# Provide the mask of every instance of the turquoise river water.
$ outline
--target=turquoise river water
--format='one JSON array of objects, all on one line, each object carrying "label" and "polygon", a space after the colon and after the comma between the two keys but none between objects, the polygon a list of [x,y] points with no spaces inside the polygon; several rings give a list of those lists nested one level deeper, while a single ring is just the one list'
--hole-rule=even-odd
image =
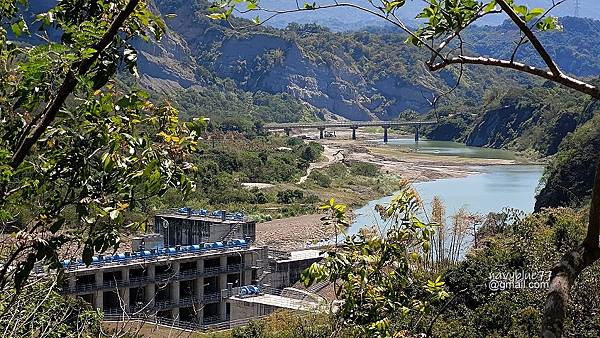
[{"label": "turquoise river water", "polygon": [[[461,178],[442,179],[413,184],[425,203],[426,210],[434,196],[439,196],[445,204],[448,216],[454,214],[460,209],[464,207],[470,212],[486,215],[490,212],[499,212],[505,207],[519,209],[529,213],[534,209],[536,190],[543,172],[543,166],[537,165],[500,165],[496,166],[474,167],[480,173]],[[481,158],[514,159],[514,154],[508,151],[473,147],[468,147],[460,143],[436,141],[420,141],[417,146],[413,140],[409,139],[390,140],[389,144],[410,148],[414,151],[443,156],[455,155],[460,157]],[[360,209],[355,210],[355,217],[348,233],[356,233],[359,228],[380,224],[373,206],[379,204],[387,204],[393,197],[390,196],[371,201]]]}]

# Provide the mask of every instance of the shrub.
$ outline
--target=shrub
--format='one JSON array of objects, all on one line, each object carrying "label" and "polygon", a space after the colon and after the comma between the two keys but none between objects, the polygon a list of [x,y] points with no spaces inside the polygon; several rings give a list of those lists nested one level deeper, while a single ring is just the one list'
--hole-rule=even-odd
[{"label": "shrub", "polygon": [[329,177],[325,174],[319,171],[314,171],[312,172],[311,173],[310,178],[315,181],[318,185],[325,188],[329,188],[331,186],[332,182],[331,178]]},{"label": "shrub", "polygon": [[279,191],[277,194],[277,199],[278,203],[285,204],[289,204],[301,202],[304,198],[304,192],[301,190],[295,189],[291,189],[289,190]]},{"label": "shrub", "polygon": [[350,168],[350,172],[354,175],[370,177],[374,177],[378,175],[379,173],[379,166],[376,165],[371,163],[363,162],[356,162],[352,164]]}]

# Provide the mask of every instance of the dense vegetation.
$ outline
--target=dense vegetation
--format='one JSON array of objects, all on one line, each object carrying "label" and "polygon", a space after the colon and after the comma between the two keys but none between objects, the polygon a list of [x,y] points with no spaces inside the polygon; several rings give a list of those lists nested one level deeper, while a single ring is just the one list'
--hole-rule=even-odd
[{"label": "dense vegetation", "polygon": [[223,86],[199,87],[194,87],[176,92],[165,96],[172,100],[174,105],[180,110],[184,118],[192,118],[200,116],[210,117],[213,127],[222,130],[238,131],[251,136],[259,132],[262,125],[271,122],[285,123],[290,122],[313,122],[324,118],[321,111],[305,105],[287,93],[270,94],[262,91],[252,93],[237,89],[225,80]]},{"label": "dense vegetation", "polygon": [[[445,273],[448,290],[456,297],[447,307],[438,310],[442,315],[434,326],[435,336],[446,337],[480,337],[484,336],[507,337],[529,337],[538,336],[543,317],[544,299],[551,270],[561,254],[574,246],[584,238],[587,213],[568,209],[548,211],[532,215],[514,222],[492,222],[481,228],[482,238],[478,239],[480,245],[472,251],[465,261],[450,269]],[[597,296],[598,270],[597,265],[583,274],[572,294],[574,306],[569,309],[572,320],[568,321],[565,332],[566,336],[590,337],[595,336],[600,328],[596,318],[589,316],[590,311],[600,305],[600,300]],[[528,281],[539,284],[512,285],[503,290],[501,285],[492,281],[503,279],[494,276],[510,272],[539,274]],[[510,277],[506,277],[507,282],[513,281]]]},{"label": "dense vegetation", "polygon": [[[503,214],[492,215],[478,233],[478,245],[469,254],[464,261],[451,265],[442,272],[449,297],[444,301],[435,303],[425,312],[387,314],[387,318],[395,329],[410,328],[409,332],[403,331],[409,336],[414,336],[418,333],[427,333],[435,337],[533,337],[539,335],[549,272],[559,255],[583,239],[585,231],[586,213],[580,210],[568,209],[549,210],[526,217],[507,211]],[[340,328],[353,327],[330,324],[335,319],[324,316],[317,320],[306,318],[304,322],[287,313],[280,313],[233,332],[232,337],[246,338],[255,337],[291,337],[289,329],[294,329],[297,337],[331,337],[333,326],[339,329],[338,334],[351,333]],[[598,266],[583,273],[580,284],[573,290],[573,303],[577,305],[570,308],[572,320],[567,323],[565,335],[575,337],[595,337],[600,329],[600,324],[592,314],[600,305],[598,293]],[[509,273],[537,274],[525,284],[516,284]],[[415,274],[412,281],[416,285],[426,282],[423,275]],[[417,298],[424,295],[416,288],[407,287],[404,291],[412,290]]]},{"label": "dense vegetation", "polygon": [[442,124],[436,126],[429,132],[428,136],[434,139],[453,140],[480,147],[507,148],[522,152],[531,151],[534,155],[542,157],[556,154],[559,145],[566,136],[591,118],[598,110],[595,102],[580,94],[577,94],[547,82],[543,87],[522,88],[512,87],[494,95],[488,94],[483,101],[483,112],[478,114],[479,108],[471,108],[459,114],[440,112]]},{"label": "dense vegetation", "polygon": [[[306,143],[299,139],[270,136],[260,136],[249,138],[241,134],[232,132],[221,134],[215,133],[211,137],[215,139],[199,143],[199,151],[193,156],[197,169],[192,178],[197,182],[197,189],[184,196],[174,190],[168,191],[165,196],[150,200],[147,206],[147,211],[185,206],[201,208],[234,210],[249,213],[258,221],[268,220],[313,212],[318,205],[319,198],[308,190],[290,186],[306,173],[309,163],[319,160],[323,147],[316,142]],[[275,184],[272,188],[262,189],[243,187],[242,183],[260,183]]]},{"label": "dense vegetation", "polygon": [[0,331],[4,337],[27,337],[32,336],[56,338],[63,337],[96,337],[102,334],[101,322],[102,318],[101,313],[84,300],[72,297],[66,298],[55,291],[55,280],[47,280],[37,283],[30,283],[21,294],[16,295],[14,290],[0,294],[0,312],[4,315],[0,316]]},{"label": "dense vegetation", "polygon": [[[51,285],[26,283],[35,263],[42,262],[47,269],[61,273],[60,249],[69,244],[82,248],[82,259],[89,264],[94,253],[117,249],[120,235],[144,226],[144,220],[131,222],[136,212],[146,214],[153,208],[189,203],[193,206],[292,204],[313,206],[318,198],[297,187],[275,191],[243,190],[240,185],[249,181],[292,183],[322,151],[320,145],[258,135],[258,119],[277,120],[276,111],[288,105],[283,121],[314,118],[316,113],[302,109],[301,117],[292,116],[302,103],[270,87],[265,96],[258,90],[269,84],[280,85],[294,78],[294,92],[312,104],[338,94],[336,104],[328,105],[353,116],[396,117],[386,112],[408,107],[424,111],[422,89],[439,91],[450,88],[457,76],[455,69],[431,77],[412,60],[404,65],[402,55],[425,56],[421,51],[407,52],[397,35],[373,34],[337,35],[313,26],[289,28],[287,32],[263,29],[259,39],[212,24],[199,28],[211,38],[191,46],[201,51],[193,77],[206,75],[205,70],[218,71],[233,79],[238,87],[206,78],[208,91],[177,83],[175,102],[189,113],[184,122],[171,104],[153,102],[145,92],[115,87],[111,79],[120,67],[136,74],[137,52],[129,41],[159,37],[167,28],[154,12],[138,1],[90,2],[82,9],[78,1],[63,0],[51,13],[40,17],[40,22],[61,32],[60,42],[45,41],[37,45],[16,46],[4,38],[0,39],[1,99],[0,158],[1,162],[0,213],[4,235],[0,252],[0,325],[11,334],[97,335],[99,317],[81,302],[59,299]],[[431,334],[442,336],[529,336],[539,332],[544,304],[539,289],[495,291],[485,287],[496,270],[546,272],[552,263],[581,243],[585,232],[585,211],[549,210],[521,220],[508,213],[492,219],[478,231],[475,251],[459,263],[460,241],[446,257],[440,212],[425,222],[420,219],[422,202],[411,189],[405,189],[387,206],[376,207],[388,227],[385,234],[368,230],[346,238],[344,246],[331,248],[325,259],[302,273],[306,284],[327,280],[336,285],[336,295],[343,300],[331,322],[290,320],[280,336],[291,335],[290,326],[308,336],[320,336],[329,331],[340,336],[377,336]],[[456,120],[464,114],[453,115],[450,131],[474,144],[531,148],[545,156],[561,149],[547,179],[549,188],[568,184],[584,195],[588,181],[564,172],[572,164],[580,165],[574,173],[587,175],[586,161],[598,146],[598,121],[591,109],[576,110],[578,96],[563,101],[563,90],[550,86],[521,95],[488,95],[492,114],[473,119],[477,126],[467,134],[455,131],[468,123]],[[572,293],[575,303],[565,327],[565,334],[591,336],[599,331],[595,313],[598,306],[596,267],[589,267],[599,256],[570,270],[569,284],[583,271]],[[345,176],[358,176],[361,184],[384,184],[375,165],[363,163],[345,163],[314,173],[308,182],[327,189],[339,185]],[[528,83],[529,79],[505,77],[502,72],[479,69],[465,72],[466,86],[449,97],[457,105],[473,105],[473,98],[495,89],[492,83],[500,73],[504,84]],[[423,29],[415,33],[424,38],[462,28],[455,25],[475,15],[475,2],[461,3],[457,21],[432,10]],[[23,1],[2,1],[1,14],[16,37],[27,32],[27,24],[17,14]],[[246,59],[229,58],[226,45],[230,42],[270,43],[277,42]],[[345,207],[331,201],[321,208],[329,213],[324,220],[339,230],[346,226]],[[324,78],[275,77],[281,70],[305,66],[328,76]],[[195,106],[212,103],[216,122],[209,132],[196,118]],[[204,21],[182,1],[158,1],[160,6],[197,17],[186,24]],[[232,334],[256,336],[274,335],[274,327],[257,323]],[[454,219],[452,241],[461,236],[476,222]],[[527,20],[542,14],[501,0],[506,10],[519,12]],[[581,248],[598,250],[598,233]],[[596,218],[591,217],[588,231],[600,228]],[[228,109],[216,108],[220,100],[232,101]],[[220,85],[230,86],[219,96],[212,92]],[[295,56],[288,64],[282,45]],[[331,92],[320,92],[319,81],[326,83]],[[529,135],[517,131],[532,122]],[[233,139],[222,148],[220,137]],[[408,83],[407,77],[420,78],[420,83]],[[404,3],[392,2],[390,12]],[[364,88],[376,88],[362,98]],[[547,106],[538,97],[551,97]],[[539,143],[540,134],[552,137]],[[541,118],[549,124],[536,125]],[[245,131],[244,137],[231,130]]]},{"label": "dense vegetation", "polygon": [[[557,31],[543,32],[539,34],[541,40],[555,60],[566,72],[580,76],[597,76],[600,72],[600,48],[597,43],[600,38],[600,33],[598,29],[599,21],[592,19],[569,17],[562,17],[560,23],[564,29]],[[469,48],[484,55],[494,55],[504,58],[510,58],[515,45],[505,43],[507,39],[518,39],[518,33],[510,21],[505,21],[502,25],[494,27],[474,27],[466,32],[465,38],[472,42]],[[518,50],[516,55],[517,59],[539,66],[543,64],[542,60],[536,54],[529,43]]]},{"label": "dense vegetation", "polygon": [[547,167],[543,180],[544,186],[539,193],[536,202],[536,210],[545,207],[572,206],[581,206],[586,205],[590,197],[596,168],[595,164],[600,158],[599,150],[600,146],[600,114],[596,114],[593,119],[589,121],[567,137],[560,146],[560,150]]}]

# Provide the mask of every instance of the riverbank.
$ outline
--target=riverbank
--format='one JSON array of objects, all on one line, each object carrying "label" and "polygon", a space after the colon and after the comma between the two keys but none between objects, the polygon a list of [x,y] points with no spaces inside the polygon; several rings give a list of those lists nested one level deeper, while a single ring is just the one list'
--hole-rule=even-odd
[{"label": "riverbank", "polygon": [[[358,140],[351,140],[350,132],[336,131],[337,138],[318,140],[325,148],[323,159],[312,165],[309,172],[295,185],[316,194],[322,201],[332,197],[339,203],[348,205],[350,213],[373,200],[388,196],[398,189],[398,182],[405,179],[414,184],[442,179],[461,178],[481,173],[491,166],[515,165],[521,162],[516,159],[469,158],[458,156],[443,156],[416,152],[398,146],[381,144],[375,141],[380,135],[371,133],[358,133]],[[284,250],[300,249],[305,247],[307,242],[317,242],[332,236],[333,231],[323,226],[319,214],[290,217],[257,224],[257,243]],[[379,174],[375,177],[358,177],[339,172],[344,168],[358,162],[369,163],[379,168]],[[331,181],[328,186],[321,185],[310,177],[314,171]]]}]

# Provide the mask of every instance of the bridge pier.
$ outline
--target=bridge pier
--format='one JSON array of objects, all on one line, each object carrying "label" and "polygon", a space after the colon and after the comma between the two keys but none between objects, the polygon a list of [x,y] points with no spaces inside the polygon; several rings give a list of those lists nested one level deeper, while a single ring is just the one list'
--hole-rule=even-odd
[{"label": "bridge pier", "polygon": [[419,143],[420,133],[420,128],[418,125],[415,129],[415,142]]},{"label": "bridge pier", "polygon": [[290,136],[292,129],[290,128],[285,128],[284,130],[288,138],[289,136],[290,138]]},{"label": "bridge pier", "polygon": [[318,129],[320,133],[319,136],[320,139],[323,139],[324,137],[324,132],[325,128],[323,127],[319,127]]},{"label": "bridge pier", "polygon": [[389,126],[388,125],[384,125],[383,127],[384,131],[384,135],[383,137],[384,143],[388,143],[388,130]]},{"label": "bridge pier", "polygon": [[358,127],[357,126],[353,126],[351,127],[352,131],[352,140],[356,140],[356,131]]}]

